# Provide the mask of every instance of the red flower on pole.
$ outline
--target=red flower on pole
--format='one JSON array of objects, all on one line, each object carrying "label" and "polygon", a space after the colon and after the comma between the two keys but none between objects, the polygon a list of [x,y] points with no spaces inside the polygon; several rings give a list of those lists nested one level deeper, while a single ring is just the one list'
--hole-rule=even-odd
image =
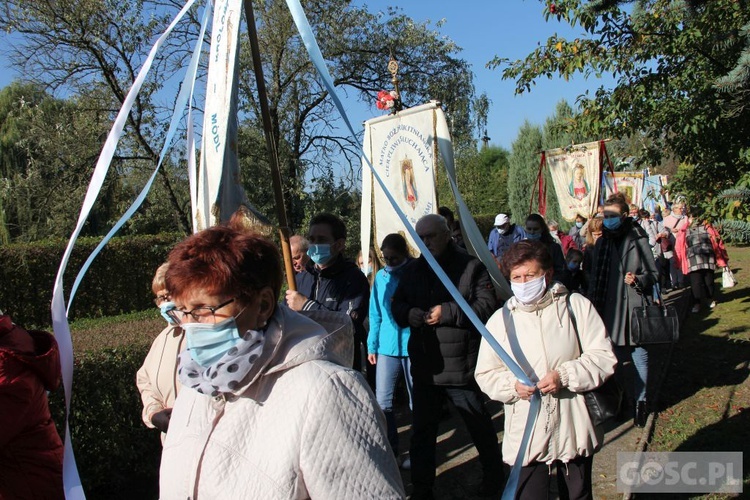
[{"label": "red flower on pole", "polygon": [[394,91],[388,91],[382,90],[378,92],[376,105],[378,109],[383,110],[389,110],[395,107],[398,94]]}]

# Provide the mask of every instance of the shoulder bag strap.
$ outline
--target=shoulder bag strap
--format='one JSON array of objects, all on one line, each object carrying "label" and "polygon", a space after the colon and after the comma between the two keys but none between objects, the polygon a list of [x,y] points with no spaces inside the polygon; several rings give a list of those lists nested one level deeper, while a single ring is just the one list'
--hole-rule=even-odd
[{"label": "shoulder bag strap", "polygon": [[566,297],[566,305],[569,315],[570,320],[574,330],[579,349],[579,355],[583,353],[582,344],[581,342],[576,319],[571,303],[570,298],[573,293],[569,293]]}]

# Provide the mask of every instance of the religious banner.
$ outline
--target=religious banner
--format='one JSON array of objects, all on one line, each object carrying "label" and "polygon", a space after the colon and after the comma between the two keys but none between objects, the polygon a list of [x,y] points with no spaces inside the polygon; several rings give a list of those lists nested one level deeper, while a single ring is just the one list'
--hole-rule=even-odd
[{"label": "religious banner", "polygon": [[237,110],[238,80],[235,76],[238,63],[239,33],[242,11],[242,0],[215,0],[208,70],[200,162],[197,191],[197,204],[192,207],[195,232],[217,224],[229,218],[240,205],[246,203],[246,198],[239,182],[239,172],[237,152]]},{"label": "religious banner", "polygon": [[[436,173],[436,143],[435,122],[436,104],[432,103],[390,115],[365,121],[364,153],[380,176],[413,227],[422,216],[437,212]],[[412,253],[416,253],[416,245],[410,234],[406,231],[380,186],[367,179],[363,183],[363,214],[369,214],[370,209],[366,205],[372,204],[374,223],[374,246],[378,249],[385,236],[391,233],[400,233],[405,237]],[[363,242],[370,240],[370,226],[369,215],[365,215],[362,221]],[[372,176],[365,162],[363,168],[363,177]],[[364,191],[372,185],[372,191]]]},{"label": "religious banner", "polygon": [[662,208],[666,207],[666,202],[662,182],[662,175],[647,175],[643,183],[642,201],[641,206],[653,214],[658,204]]},{"label": "religious banner", "polygon": [[635,204],[642,207],[643,179],[643,172],[606,172],[604,177],[605,193],[605,198],[616,192],[623,193],[628,204]]},{"label": "religious banner", "polygon": [[600,141],[571,146],[545,151],[546,162],[550,172],[560,208],[562,217],[566,220],[572,222],[579,214],[587,218],[596,212],[598,201],[601,170]]}]

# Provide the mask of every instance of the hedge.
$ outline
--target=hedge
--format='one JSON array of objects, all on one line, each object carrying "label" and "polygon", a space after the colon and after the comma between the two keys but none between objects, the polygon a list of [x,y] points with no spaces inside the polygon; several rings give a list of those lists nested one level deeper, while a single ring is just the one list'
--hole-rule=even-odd
[{"label": "hedge", "polygon": [[[87,317],[100,317],[147,309],[153,306],[150,286],[155,270],[166,258],[169,251],[185,235],[175,234],[162,234],[113,238],[104,248],[94,261],[78,290],[68,319]],[[0,309],[8,313],[20,324],[30,327],[47,328],[51,323],[50,307],[54,282],[67,242],[63,240],[46,241],[0,246]],[[69,261],[63,283],[66,299],[77,274],[87,258],[99,242],[100,238],[80,238],[77,243]]]},{"label": "hedge", "polygon": [[[142,403],[135,382],[135,374],[142,364],[150,345],[142,343],[133,345],[94,351],[76,355],[70,421],[71,436],[77,465],[84,489],[88,498],[157,498],[158,476],[161,451],[161,444],[158,431],[146,427],[141,420]],[[64,430],[64,400],[62,387],[51,396],[50,406],[61,437]]]}]

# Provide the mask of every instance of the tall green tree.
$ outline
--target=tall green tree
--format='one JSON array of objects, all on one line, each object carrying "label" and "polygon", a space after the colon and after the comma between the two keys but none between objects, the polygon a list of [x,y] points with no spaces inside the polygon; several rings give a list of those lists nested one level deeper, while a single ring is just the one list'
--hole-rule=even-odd
[{"label": "tall green tree", "polygon": [[[642,0],[626,6],[632,2],[567,0],[553,4],[546,2],[544,17],[549,22],[558,22],[580,27],[584,33],[577,38],[569,39],[554,35],[523,59],[512,61],[497,57],[491,66],[503,68],[503,78],[516,80],[516,93],[528,92],[538,78],[556,76],[566,78],[578,73],[588,77],[610,74],[617,80],[614,88],[601,87],[593,94],[579,97],[581,110],[572,126],[593,136],[619,138],[644,134],[651,140],[643,146],[640,156],[648,164],[657,164],[665,156],[675,155],[677,160],[695,165],[696,184],[691,188],[697,192],[702,188],[704,196],[712,196],[716,190],[731,184],[750,167],[747,152],[750,140],[750,106],[737,106],[732,92],[722,92],[716,82],[737,67],[747,40],[744,29],[750,21],[748,1],[723,0],[680,2],[669,0]],[[702,183],[709,178],[714,181],[708,186]]]},{"label": "tall green tree", "polygon": [[[69,235],[73,229],[89,180],[90,174],[97,159],[108,123],[102,116],[90,111],[90,95],[72,99],[57,99],[49,95],[37,84],[15,82],[0,91],[0,181],[0,202],[6,239],[27,241],[47,237]],[[101,200],[95,205],[88,223],[83,230],[84,234],[99,234],[110,224],[128,194],[117,176],[111,176],[105,184]],[[117,161],[113,169],[118,170],[122,166]]]},{"label": "tall green tree", "polygon": [[[482,215],[495,214],[508,208],[508,163],[509,152],[501,147],[491,146],[479,150],[465,151],[456,157],[456,172],[458,189],[470,212],[474,215]],[[438,194],[440,205],[455,206],[453,194],[446,176],[441,172],[438,176]]]},{"label": "tall green tree", "polygon": [[540,127],[525,121],[519,130],[518,136],[512,144],[509,160],[508,183],[508,198],[512,222],[522,224],[530,212],[538,211],[537,190],[532,199],[532,193],[536,187],[540,158],[540,153],[543,142],[543,134]]}]

